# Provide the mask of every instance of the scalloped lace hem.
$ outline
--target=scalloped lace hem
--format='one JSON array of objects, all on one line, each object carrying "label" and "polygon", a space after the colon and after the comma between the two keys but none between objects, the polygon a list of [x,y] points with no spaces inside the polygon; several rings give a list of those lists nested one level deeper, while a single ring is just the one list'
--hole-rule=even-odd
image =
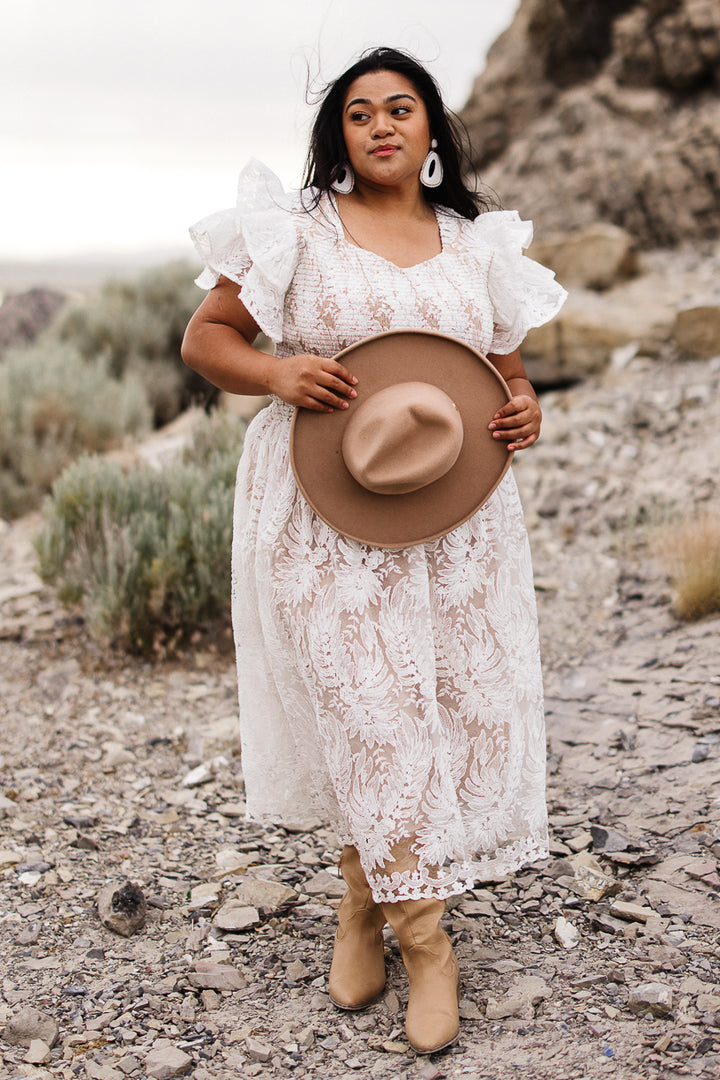
[{"label": "scalloped lace hem", "polygon": [[[547,835],[522,837],[496,853],[461,862],[452,862],[441,868],[443,872],[439,877],[436,868],[421,869],[417,868],[395,873],[374,873],[366,869],[366,875],[375,903],[389,903],[418,899],[444,899],[472,891],[478,883],[499,881],[533,863],[548,859],[550,854]],[[247,811],[246,819],[267,828],[287,827],[295,831],[302,829],[309,832],[328,824],[336,833],[341,844],[354,846],[355,841],[344,833],[337,820],[329,820],[333,815],[323,814],[299,821],[286,814],[270,814]]]},{"label": "scalloped lace hem", "polygon": [[405,900],[424,899],[444,900],[454,895],[461,895],[473,889],[478,882],[498,881],[521,869],[528,864],[549,858],[548,842],[526,838],[497,854],[466,862],[452,864],[442,877],[432,876],[428,871],[410,870],[396,874],[366,874],[375,903],[392,903]]}]

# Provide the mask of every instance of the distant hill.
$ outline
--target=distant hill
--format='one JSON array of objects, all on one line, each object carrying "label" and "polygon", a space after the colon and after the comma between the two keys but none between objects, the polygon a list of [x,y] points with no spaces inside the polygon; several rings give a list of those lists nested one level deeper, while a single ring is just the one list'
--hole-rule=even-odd
[{"label": "distant hill", "polygon": [[37,287],[52,289],[67,293],[93,291],[101,286],[110,277],[131,277],[155,265],[159,266],[177,259],[193,260],[193,253],[189,245],[187,249],[178,249],[159,251],[142,251],[124,254],[114,253],[66,256],[44,260],[0,260],[0,294],[5,295],[21,292]]}]

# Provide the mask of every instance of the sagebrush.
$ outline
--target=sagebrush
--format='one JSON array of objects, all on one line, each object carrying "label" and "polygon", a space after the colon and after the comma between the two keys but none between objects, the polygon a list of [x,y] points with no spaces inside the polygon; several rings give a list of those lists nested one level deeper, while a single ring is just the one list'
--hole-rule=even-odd
[{"label": "sagebrush", "polygon": [[32,345],[11,349],[0,362],[0,517],[15,517],[37,506],[64,468],[82,453],[101,452],[120,444],[127,434],[138,435],[150,428],[151,418],[146,394],[137,376],[129,372],[120,379],[113,379],[106,356],[84,359],[72,343],[59,341],[51,335],[42,335]]},{"label": "sagebrush", "polygon": [[62,603],[80,606],[92,636],[132,652],[146,653],[184,644],[198,630],[216,621],[230,622],[230,565],[234,479],[246,426],[235,418],[217,415],[202,420],[193,441],[182,457],[159,472],[145,466],[124,470],[115,462],[86,456],[72,465],[60,476],[44,509],[43,524],[36,541],[42,579],[54,585]]},{"label": "sagebrush", "polygon": [[176,262],[149,270],[134,279],[108,281],[99,292],[66,309],[57,320],[31,343],[14,347],[0,359],[0,517],[13,518],[37,507],[63,469],[83,452],[101,452],[120,444],[127,435],[135,436],[170,420],[192,402],[212,403],[219,392],[182,362],[179,349],[186,324],[203,296],[193,283],[194,272],[188,263]]},{"label": "sagebrush", "polygon": [[709,511],[695,514],[683,521],[667,527],[655,538],[654,548],[667,569],[674,591],[673,609],[679,618],[690,621],[720,612],[720,514]]},{"label": "sagebrush", "polygon": [[193,283],[194,273],[188,262],[179,261],[151,269],[132,279],[110,279],[98,294],[71,308],[58,322],[56,332],[61,340],[70,341],[88,359],[102,355],[107,357],[112,374],[119,378],[128,372],[134,372],[144,384],[157,426],[167,423],[191,403],[201,401],[208,403],[215,400],[217,392],[207,381],[182,363],[180,347],[186,326],[203,295]]}]

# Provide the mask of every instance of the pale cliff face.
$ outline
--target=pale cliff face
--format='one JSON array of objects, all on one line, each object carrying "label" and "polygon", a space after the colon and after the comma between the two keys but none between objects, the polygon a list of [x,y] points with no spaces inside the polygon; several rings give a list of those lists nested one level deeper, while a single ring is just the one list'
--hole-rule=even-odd
[{"label": "pale cliff face", "polygon": [[600,219],[625,227],[645,247],[672,246],[685,240],[706,239],[720,234],[720,10],[716,0],[533,0],[524,0],[511,27],[492,48],[485,72],[478,77],[462,116],[470,132],[474,162],[484,182],[496,189],[504,203],[535,219],[540,232],[579,227]]}]

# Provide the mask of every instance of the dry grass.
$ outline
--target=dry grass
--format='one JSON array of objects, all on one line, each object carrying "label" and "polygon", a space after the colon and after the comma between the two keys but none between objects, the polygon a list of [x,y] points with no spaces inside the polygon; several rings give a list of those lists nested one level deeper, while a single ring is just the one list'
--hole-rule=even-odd
[{"label": "dry grass", "polygon": [[674,611],[679,618],[688,621],[693,621],[720,611],[720,514],[707,511],[668,527],[655,540],[654,549],[669,574],[674,590]]}]

